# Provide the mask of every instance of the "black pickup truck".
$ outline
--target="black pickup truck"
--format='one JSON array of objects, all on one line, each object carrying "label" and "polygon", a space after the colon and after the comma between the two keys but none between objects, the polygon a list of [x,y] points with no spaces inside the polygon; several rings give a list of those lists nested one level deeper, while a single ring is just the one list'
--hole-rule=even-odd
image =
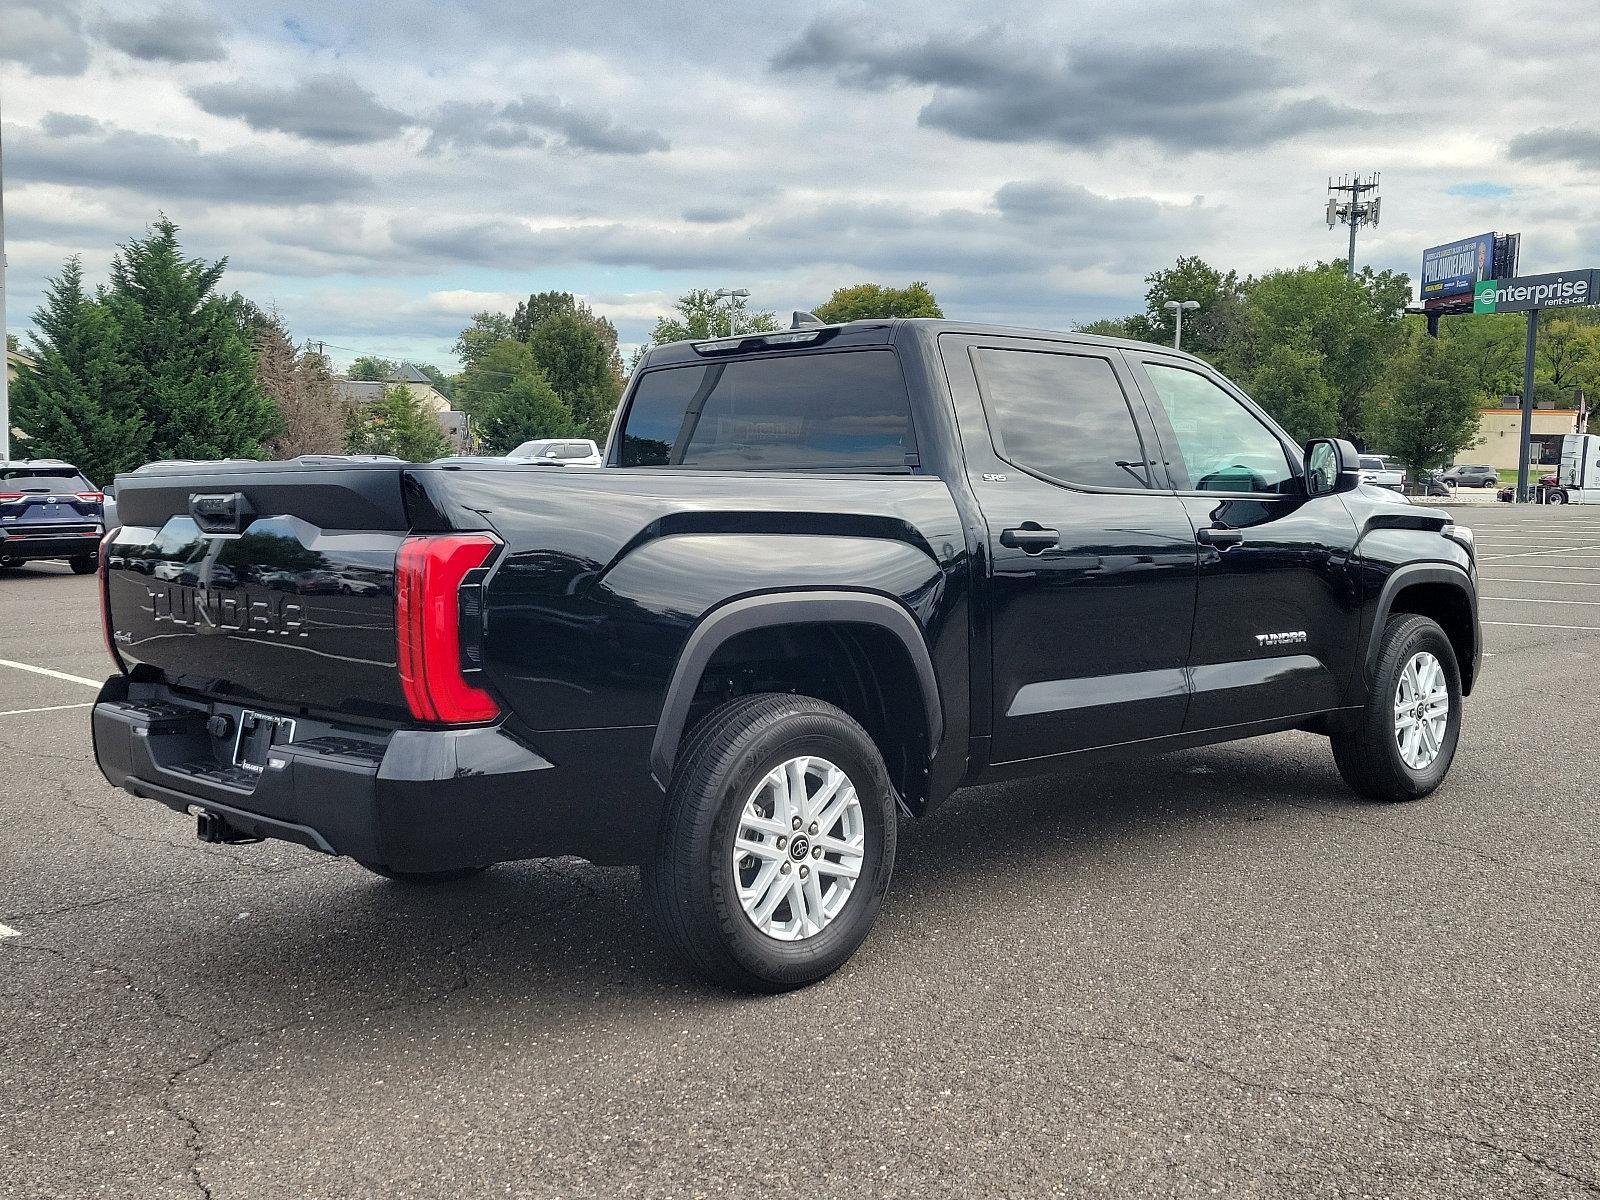
[{"label": "black pickup truck", "polygon": [[701,975],[729,987],[776,991],[816,981],[841,965],[865,939],[889,887],[899,820],[928,815],[963,784],[1073,768],[1091,755],[1143,753],[1299,728],[1327,734],[1341,775],[1361,795],[1390,802],[1429,794],[1448,771],[1481,653],[1472,536],[1446,515],[1361,484],[1355,449],[1335,440],[1296,446],[1248,397],[1198,359],[1152,345],[935,320],[816,326],[651,349],[630,380],[601,470],[490,463],[423,465],[316,461],[154,468],[119,480],[120,521],[102,548],[106,640],[116,666],[92,713],[97,762],[113,785],[196,816],[205,840],[288,839],[411,883],[452,879],[502,861],[563,854],[640,867],[662,933]]}]

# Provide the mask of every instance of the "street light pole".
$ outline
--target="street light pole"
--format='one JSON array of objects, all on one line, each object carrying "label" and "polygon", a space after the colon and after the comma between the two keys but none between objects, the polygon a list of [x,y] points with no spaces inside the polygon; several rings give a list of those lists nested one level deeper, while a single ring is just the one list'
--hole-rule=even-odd
[{"label": "street light pole", "polygon": [[747,289],[720,289],[714,293],[714,301],[726,298],[729,302],[727,307],[728,327],[726,333],[731,337],[734,333],[734,317],[738,307],[738,302],[749,298],[751,294]]},{"label": "street light pole", "polygon": [[1175,315],[1174,349],[1181,349],[1181,342],[1184,312],[1197,310],[1200,306],[1199,302],[1191,300],[1170,300],[1164,303],[1163,308]]}]

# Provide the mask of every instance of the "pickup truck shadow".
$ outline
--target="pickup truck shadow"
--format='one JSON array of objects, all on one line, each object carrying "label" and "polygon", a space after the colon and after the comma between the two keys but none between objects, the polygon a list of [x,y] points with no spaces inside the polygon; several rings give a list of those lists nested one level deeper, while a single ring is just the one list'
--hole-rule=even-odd
[{"label": "pickup truck shadow", "polygon": [[[651,931],[635,872],[567,860],[502,865],[474,879],[427,888],[405,887],[370,877],[350,863],[318,865],[316,921],[306,922],[303,907],[311,873],[287,875],[279,901],[260,905],[251,923],[252,944],[210,943],[201,989],[234,993],[282,1030],[315,1024],[328,1037],[339,1027],[393,1020],[397,1036],[415,1037],[483,1022],[544,1031],[601,1018],[618,1006],[659,1005],[667,1012],[752,1003],[698,986]],[[1254,823],[1284,824],[1308,818],[1303,810],[1356,807],[1327,758],[1258,747],[1214,747],[1146,761],[1133,771],[1115,765],[1089,766],[1064,776],[969,790],[925,822],[903,824],[894,886],[872,941],[839,979],[847,986],[870,986],[874,971],[897,969],[896,957],[953,929],[983,929],[986,911],[999,918],[1022,897],[1038,902],[1041,892],[1069,901],[1072,889],[1134,884],[1174,853],[1202,861]],[[1264,828],[1248,836],[1269,845],[1274,833]],[[780,997],[756,1004],[797,1002]]]}]

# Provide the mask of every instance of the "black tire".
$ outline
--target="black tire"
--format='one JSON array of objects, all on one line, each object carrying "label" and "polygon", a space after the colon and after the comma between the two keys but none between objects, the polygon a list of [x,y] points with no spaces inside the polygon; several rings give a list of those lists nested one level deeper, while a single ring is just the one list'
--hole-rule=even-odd
[{"label": "black tire", "polygon": [[489,868],[485,866],[466,867],[430,872],[397,871],[380,864],[356,860],[364,869],[385,879],[398,883],[414,886],[425,886],[453,882],[476,876]]},{"label": "black tire", "polygon": [[94,556],[77,556],[68,560],[72,572],[77,575],[94,574],[98,569],[98,558]]},{"label": "black tire", "polygon": [[[656,856],[644,866],[644,893],[658,927],[697,975],[714,985],[741,992],[776,993],[807,986],[833,973],[855,953],[873,926],[890,883],[896,843],[896,808],[893,789],[876,745],[862,728],[844,711],[810,696],[759,694],[733,700],[708,715],[684,741],[674,772]],[[861,872],[843,907],[818,933],[796,941],[781,941],[760,931],[740,905],[731,868],[739,818],[752,792],[776,765],[806,753],[824,757],[847,774],[861,801],[865,852]]]},{"label": "black tire", "polygon": [[1552,490],[1547,497],[1547,504],[1563,505],[1567,503],[1567,496],[1563,491],[1557,490]]},{"label": "black tire", "polygon": [[[1334,734],[1330,738],[1336,765],[1347,785],[1358,794],[1376,801],[1395,802],[1417,799],[1432,793],[1446,777],[1458,744],[1462,712],[1460,672],[1453,646],[1437,623],[1420,615],[1400,614],[1390,618],[1382,631],[1376,671],[1361,723],[1354,731]],[[1443,671],[1450,705],[1445,732],[1435,759],[1424,769],[1414,769],[1402,759],[1395,732],[1395,699],[1402,670],[1415,654],[1426,651],[1436,657]]]}]

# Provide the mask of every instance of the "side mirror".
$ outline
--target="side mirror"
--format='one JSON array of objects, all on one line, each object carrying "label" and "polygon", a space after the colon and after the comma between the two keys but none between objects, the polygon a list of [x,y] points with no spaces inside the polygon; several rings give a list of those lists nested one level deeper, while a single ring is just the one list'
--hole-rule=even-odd
[{"label": "side mirror", "polygon": [[1306,444],[1304,462],[1307,493],[1311,496],[1319,496],[1354,490],[1360,483],[1359,456],[1353,444],[1342,439],[1324,438],[1311,440]]}]

